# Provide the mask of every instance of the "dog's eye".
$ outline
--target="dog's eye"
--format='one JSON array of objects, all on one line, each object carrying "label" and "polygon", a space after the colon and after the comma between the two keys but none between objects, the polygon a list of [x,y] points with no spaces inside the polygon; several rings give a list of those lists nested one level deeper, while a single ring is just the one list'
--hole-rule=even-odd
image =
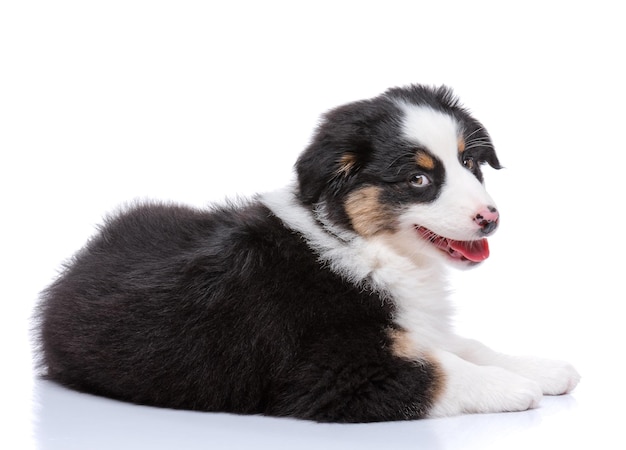
[{"label": "dog's eye", "polygon": [[425,175],[421,174],[414,174],[409,180],[409,182],[412,186],[422,188],[428,186],[431,182],[429,178]]},{"label": "dog's eye", "polygon": [[470,170],[473,170],[475,166],[475,163],[473,158],[469,157],[463,160],[463,162],[464,166]]}]

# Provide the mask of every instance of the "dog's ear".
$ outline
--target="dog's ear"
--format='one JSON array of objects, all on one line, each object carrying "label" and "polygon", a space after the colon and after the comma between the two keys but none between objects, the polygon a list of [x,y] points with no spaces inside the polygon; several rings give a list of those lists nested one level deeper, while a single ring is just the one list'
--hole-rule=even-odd
[{"label": "dog's ear", "polygon": [[485,162],[486,162],[493,168],[498,170],[503,168],[503,167],[500,163],[498,158],[495,152],[492,147],[491,151],[486,154],[484,158]]},{"label": "dog's ear", "polygon": [[332,110],[325,115],[315,134],[311,143],[301,155],[296,163],[296,171],[298,179],[300,200],[306,204],[313,204],[327,198],[331,198],[337,195],[352,183],[356,176],[369,159],[372,152],[372,136],[382,116],[380,105],[374,105],[376,99],[352,103]]}]

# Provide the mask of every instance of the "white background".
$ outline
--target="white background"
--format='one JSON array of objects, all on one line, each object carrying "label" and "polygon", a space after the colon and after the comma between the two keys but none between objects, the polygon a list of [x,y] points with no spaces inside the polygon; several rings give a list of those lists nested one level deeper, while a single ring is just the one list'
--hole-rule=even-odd
[{"label": "white background", "polygon": [[[625,122],[624,14],[618,2],[542,1],[511,2],[341,1],[288,2],[264,1],[74,1],[34,2],[23,0],[0,3],[0,225],[2,369],[1,376],[2,440],[18,439],[20,448],[60,449],[77,448],[306,448],[565,448],[573,446],[624,448],[623,427],[623,341],[624,206]],[[293,162],[307,143],[321,113],[339,104],[376,95],[389,87],[413,82],[450,85],[490,132],[506,170],[486,170],[486,183],[502,214],[501,229],[491,240],[492,257],[477,270],[452,274],[459,331],[503,351],[557,357],[575,363],[584,378],[572,396],[545,399],[540,409],[530,412],[375,425],[332,426],[277,419],[168,411],[123,404],[73,393],[37,379],[33,374],[29,338],[29,319],[38,294],[54,277],[62,262],[83,244],[107,211],[136,198],[168,199],[195,205],[278,188],[290,181]]]}]

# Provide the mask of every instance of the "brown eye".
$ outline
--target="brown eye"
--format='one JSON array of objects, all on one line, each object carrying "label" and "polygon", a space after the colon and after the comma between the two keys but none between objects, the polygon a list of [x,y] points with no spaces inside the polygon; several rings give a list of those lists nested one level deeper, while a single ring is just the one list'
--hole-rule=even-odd
[{"label": "brown eye", "polygon": [[464,166],[470,170],[473,170],[475,166],[475,163],[473,158],[469,157],[463,161]]},{"label": "brown eye", "polygon": [[409,180],[409,182],[412,186],[416,187],[421,188],[425,187],[429,185],[431,181],[430,180],[426,175],[421,174],[417,174],[412,176]]}]

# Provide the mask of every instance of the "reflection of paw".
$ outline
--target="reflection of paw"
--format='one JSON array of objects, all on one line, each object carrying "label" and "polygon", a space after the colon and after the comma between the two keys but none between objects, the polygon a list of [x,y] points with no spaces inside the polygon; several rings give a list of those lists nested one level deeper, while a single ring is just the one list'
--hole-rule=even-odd
[{"label": "reflection of paw", "polygon": [[515,363],[506,368],[534,381],[540,385],[544,394],[551,395],[557,395],[569,393],[574,389],[580,380],[580,376],[573,366],[567,363],[561,361],[538,358],[525,357],[516,359]]}]

